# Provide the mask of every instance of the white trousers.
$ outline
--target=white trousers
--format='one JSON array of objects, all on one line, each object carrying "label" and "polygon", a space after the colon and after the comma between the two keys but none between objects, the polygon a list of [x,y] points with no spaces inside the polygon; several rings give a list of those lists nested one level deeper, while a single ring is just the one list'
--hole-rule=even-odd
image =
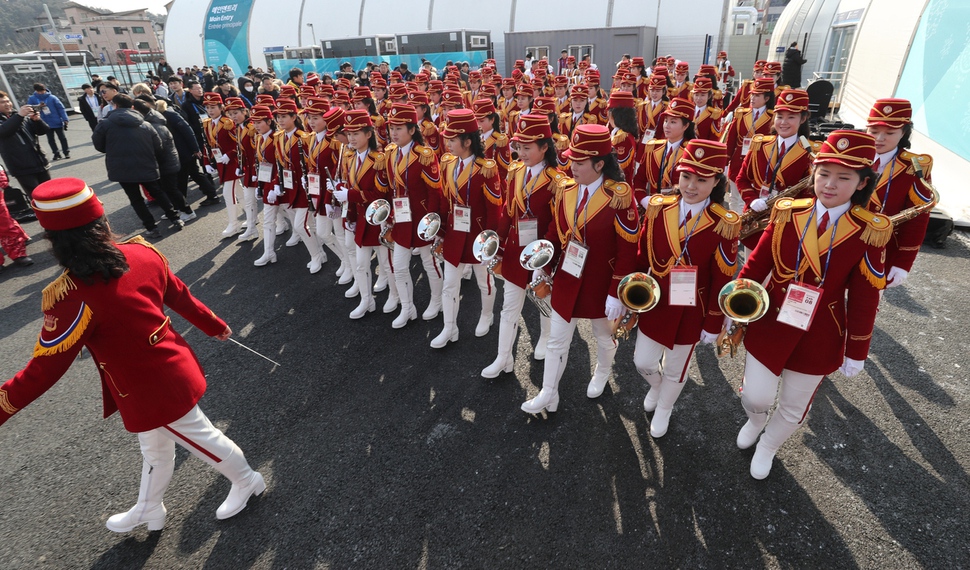
[{"label": "white trousers", "polygon": [[231,181],[225,181],[223,184],[223,193],[224,201],[228,218],[228,224],[229,228],[239,228],[237,200],[235,192],[237,185],[236,179]]},{"label": "white trousers", "polygon": [[[638,330],[634,356],[634,363],[639,373],[650,382],[652,377],[659,374],[662,380],[678,383],[683,383],[686,379],[690,359],[695,345],[674,345],[673,349],[668,349],[663,345],[655,341]],[[655,387],[652,383],[651,387]]]},{"label": "white trousers", "polygon": [[741,389],[741,402],[751,422],[763,427],[768,418],[768,414],[777,399],[777,404],[759,444],[770,450],[777,450],[802,423],[810,410],[812,402],[824,376],[799,373],[787,369],[783,370],[781,376],[777,376],[748,352],[746,355],[744,377]]},{"label": "white trousers", "polygon": [[[405,247],[395,243],[392,258],[392,266],[396,287],[402,306],[402,310],[407,309],[413,305],[413,280],[410,273],[410,266],[412,254],[412,248]],[[441,270],[433,256],[431,245],[416,248],[419,253],[432,293],[432,299],[440,298],[443,284],[443,278]]]},{"label": "white trousers", "polygon": [[263,230],[263,235],[264,255],[269,255],[275,252],[275,243],[277,222],[280,206],[276,204],[264,204],[262,224]]},{"label": "white trousers", "polygon": [[[554,310],[551,318],[549,339],[547,343],[547,350],[543,375],[543,388],[557,389],[567,363],[570,345],[579,319],[566,320]],[[597,358],[594,371],[594,378],[605,378],[610,374],[617,347],[616,341],[612,337],[612,329],[610,321],[604,317],[590,320],[593,332],[597,345]]]},{"label": "white trousers", "polygon": [[286,205],[285,210],[287,216],[291,221],[294,233],[300,236],[302,242],[305,246],[311,258],[315,258],[320,257],[323,251],[322,247],[316,238],[311,232],[310,212],[308,208],[293,208]]},{"label": "white trousers", "polygon": [[[373,274],[371,268],[371,259],[376,254],[378,263],[385,275],[391,276],[389,250],[384,245],[357,247],[355,243],[356,251],[355,275],[360,292],[362,300],[369,300],[373,298]],[[391,298],[397,296],[397,286],[394,280],[388,280]]]},{"label": "white trousers", "polygon": [[[315,215],[315,231],[318,242],[327,246],[338,258],[341,264],[345,264],[345,255],[342,228],[341,224],[336,223],[334,219],[327,216]],[[339,225],[341,229],[341,240],[337,239],[335,229]]]},{"label": "white trousers", "polygon": [[482,305],[481,316],[491,315],[494,307],[495,293],[490,276],[485,265],[481,264],[471,264],[459,263],[457,267],[448,262],[444,263],[444,273],[442,293],[442,309],[445,328],[456,327],[460,298],[460,291],[462,275],[467,266],[471,266],[474,273],[481,293]]}]

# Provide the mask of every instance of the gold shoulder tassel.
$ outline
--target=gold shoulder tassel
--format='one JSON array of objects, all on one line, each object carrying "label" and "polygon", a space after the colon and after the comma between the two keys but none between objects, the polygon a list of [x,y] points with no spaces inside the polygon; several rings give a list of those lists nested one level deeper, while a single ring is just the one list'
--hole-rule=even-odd
[{"label": "gold shoulder tassel", "polygon": [[860,262],[859,268],[862,274],[873,287],[880,290],[885,289],[886,283],[886,276],[885,272],[881,275],[875,274],[869,266],[867,262],[867,257],[864,257]]},{"label": "gold shoulder tassel", "polygon": [[876,247],[885,247],[891,238],[892,234],[892,225],[888,223],[885,227],[877,228],[870,222],[862,232],[861,239],[868,245]]},{"label": "gold shoulder tassel", "polygon": [[433,157],[433,152],[430,148],[426,147],[421,147],[419,157],[419,161],[423,166],[427,166],[431,164]]},{"label": "gold shoulder tassel", "polygon": [[382,170],[386,168],[386,154],[382,152],[377,152],[374,158],[375,162],[375,166],[378,170]]},{"label": "gold shoulder tassel", "polygon": [[633,200],[633,194],[631,186],[624,182],[619,182],[608,186],[607,188],[612,191],[613,196],[610,201],[610,207],[616,210],[629,208]]},{"label": "gold shoulder tassel", "polygon": [[58,278],[44,288],[42,294],[42,311],[50,311],[56,303],[64,299],[69,291],[77,289],[76,285],[69,276],[66,269]]}]

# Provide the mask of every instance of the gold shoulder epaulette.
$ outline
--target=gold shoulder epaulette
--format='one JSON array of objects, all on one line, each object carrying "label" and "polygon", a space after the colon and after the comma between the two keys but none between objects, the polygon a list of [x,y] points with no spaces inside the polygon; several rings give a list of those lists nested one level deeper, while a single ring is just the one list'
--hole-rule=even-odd
[{"label": "gold shoulder epaulette", "polygon": [[554,143],[557,151],[563,151],[567,149],[569,145],[569,139],[566,135],[558,134],[553,134]]},{"label": "gold shoulder epaulette", "polygon": [[915,174],[917,169],[922,170],[923,176],[929,175],[932,167],[932,158],[930,155],[918,154],[905,150],[900,153],[901,160],[908,165],[907,172],[911,174]]},{"label": "gold shoulder epaulette", "polygon": [[770,221],[771,223],[779,225],[786,223],[791,219],[791,209],[798,209],[809,206],[813,203],[813,198],[808,198],[795,200],[791,198],[783,198],[776,201],[772,210]]},{"label": "gold shoulder epaulette", "polygon": [[675,195],[667,196],[660,194],[656,194],[650,197],[646,211],[646,215],[648,219],[654,219],[662,210],[665,207],[676,203],[679,197]]},{"label": "gold shoulder epaulette", "polygon": [[435,134],[435,126],[433,122],[425,120],[423,124],[422,131],[421,131],[423,136],[427,137]]},{"label": "gold shoulder epaulette", "polygon": [[166,266],[168,265],[168,261],[164,254],[159,250],[154,245],[143,238],[143,237],[139,235],[131,238],[121,243],[128,244],[137,244],[148,248],[152,250],[165,262]]},{"label": "gold shoulder epaulette", "polygon": [[570,182],[575,183],[572,179],[564,174],[556,168],[548,165],[546,169],[547,174],[550,178],[550,189],[554,195],[558,195],[562,193],[566,187],[568,187]]},{"label": "gold shoulder epaulette", "polygon": [[736,212],[726,209],[720,204],[715,203],[711,205],[711,210],[719,219],[715,229],[717,233],[726,239],[736,239],[740,236],[741,224],[740,216]]},{"label": "gold shoulder epaulette", "polygon": [[235,123],[229,118],[224,116],[219,119],[222,128],[227,129],[234,129]]},{"label": "gold shoulder epaulette", "polygon": [[487,178],[492,178],[497,172],[497,164],[495,160],[489,159],[476,159],[476,163],[480,166],[483,175]]},{"label": "gold shoulder epaulette", "polygon": [[887,244],[892,236],[892,223],[888,216],[876,212],[872,212],[860,206],[856,205],[851,208],[850,212],[859,219],[867,224],[863,232],[861,238],[866,244],[877,247],[882,247]]},{"label": "gold shoulder epaulette", "polygon": [[382,127],[385,123],[385,119],[380,115],[376,115],[372,117],[372,121],[374,124],[374,128],[378,128]]},{"label": "gold shoulder epaulette", "polygon": [[822,141],[816,141],[812,140],[814,141],[810,141],[811,148],[811,152],[816,153],[818,153],[821,148],[822,144]]},{"label": "gold shoulder epaulette", "polygon": [[523,160],[515,160],[510,163],[508,170],[510,174],[517,171],[525,166]]},{"label": "gold shoulder epaulette", "polygon": [[620,130],[613,136],[611,142],[615,146],[622,144],[629,136],[627,132]]},{"label": "gold shoulder epaulette", "polygon": [[756,134],[752,139],[751,143],[760,143],[764,141],[769,135],[760,134]]},{"label": "gold shoulder epaulette", "polygon": [[56,303],[64,299],[70,290],[77,289],[76,285],[69,276],[67,270],[64,270],[61,275],[43,289],[42,296],[42,311],[50,311]]},{"label": "gold shoulder epaulette", "polygon": [[389,154],[393,154],[397,149],[398,148],[396,144],[394,143],[390,143],[384,147],[384,152]]},{"label": "gold shoulder epaulette", "polygon": [[604,188],[612,194],[610,202],[610,207],[614,209],[626,209],[632,204],[633,198],[633,192],[631,186],[625,182],[619,182],[611,180],[605,180],[603,184]]},{"label": "gold shoulder epaulette", "polygon": [[419,145],[414,148],[419,154],[419,162],[424,166],[430,165],[433,161],[434,156],[434,152],[430,147]]},{"label": "gold shoulder epaulette", "polygon": [[440,164],[444,165],[447,163],[453,162],[457,160],[457,156],[451,153],[444,153],[439,160]]},{"label": "gold shoulder epaulette", "polygon": [[508,136],[503,133],[494,133],[493,135],[495,139],[495,145],[502,148],[508,146],[509,140]]},{"label": "gold shoulder epaulette", "polygon": [[387,161],[386,159],[387,155],[383,152],[378,151],[374,153],[375,168],[382,170],[382,169],[386,168]]}]

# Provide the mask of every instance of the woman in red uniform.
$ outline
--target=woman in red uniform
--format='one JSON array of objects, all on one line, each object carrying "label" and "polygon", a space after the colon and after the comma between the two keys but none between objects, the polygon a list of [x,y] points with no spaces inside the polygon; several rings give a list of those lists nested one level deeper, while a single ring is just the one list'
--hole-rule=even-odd
[{"label": "woman in red uniform", "polygon": [[417,121],[424,141],[424,146],[432,149],[436,156],[436,158],[440,158],[444,151],[440,137],[440,133],[432,118],[429,96],[426,92],[419,91],[409,94],[409,102],[415,108]]},{"label": "woman in red uniform", "polygon": [[[616,296],[620,279],[635,269],[638,218],[631,187],[622,180],[622,173],[614,155],[608,128],[602,125],[582,125],[575,130],[567,154],[575,182],[563,188],[546,238],[556,244],[556,259],[548,267],[554,267],[551,322],[541,390],[537,396],[521,405],[521,409],[528,413],[557,410],[559,401],[558,386],[566,366],[570,344],[579,319],[590,319],[597,345],[597,356],[593,376],[587,388],[587,396],[593,399],[601,395],[610,376],[617,345],[612,336],[611,322],[622,317],[626,310]],[[548,276],[541,268],[534,273],[533,280]]]},{"label": "woman in red uniform", "polygon": [[239,181],[243,195],[243,207],[246,218],[246,231],[236,238],[240,241],[249,241],[257,239],[259,235],[256,219],[258,210],[255,184],[252,183],[257,173],[254,155],[255,151],[254,142],[255,131],[249,119],[249,111],[242,99],[237,97],[232,97],[226,100],[225,107],[227,114],[235,126],[235,136],[237,143],[237,154]]},{"label": "woman in red uniform", "polygon": [[279,100],[275,113],[279,129],[273,136],[278,168],[278,182],[270,192],[281,206],[283,211],[292,224],[293,232],[304,244],[310,256],[310,261],[307,266],[312,274],[319,272],[326,259],[320,243],[310,234],[309,197],[306,179],[306,166],[305,161],[310,141],[308,135],[302,129],[295,103],[287,100]]},{"label": "woman in red uniform", "polygon": [[42,395],[61,378],[85,347],[89,351],[100,375],[105,418],[119,410],[125,429],[138,435],[144,461],[138,500],[130,510],[109,517],[105,526],[115,532],[127,532],[145,523],[152,532],[163,528],[167,512],[162,499],[174,472],[176,442],[233,481],[229,495],[215,513],[220,520],[232,517],[243,509],[252,495],[260,495],[266,488],[262,475],[251,468],[240,448],[213,425],[197,405],[206,389],[206,377],[192,349],[174,328],[164,310],[166,305],[206,334],[224,341],[233,334],[227,324],[191,294],[188,287],[172,272],[164,255],[138,236],[126,243],[115,243],[100,201],[82,179],[64,178],[44,182],[32,192],[32,207],[52,246],[53,255],[66,271],[43,290],[44,325],[28,365],[0,388],[0,425]]},{"label": "woman in red uniform", "polygon": [[[351,271],[347,262],[343,233],[338,240],[334,227],[340,227],[340,207],[334,204],[333,198],[326,185],[327,173],[334,176],[338,169],[339,161],[344,146],[335,137],[335,131],[330,131],[326,115],[332,110],[324,98],[310,97],[304,110],[304,116],[312,132],[308,138],[307,153],[307,174],[308,192],[313,201],[314,210],[315,236],[319,242],[328,246],[337,256],[341,263],[336,274],[347,284],[350,280]],[[344,111],[334,108],[342,120]],[[343,279],[345,271],[349,277]]]},{"label": "woman in red uniform", "polygon": [[637,164],[635,159],[636,151],[636,145],[639,135],[635,106],[636,102],[632,92],[618,91],[611,95],[608,105],[608,125],[611,129],[612,143],[616,152],[619,164],[624,174],[624,178],[628,183],[633,180]]},{"label": "woman in red uniform", "polygon": [[[886,98],[876,101],[870,111],[867,130],[875,138],[877,155],[874,167],[877,177],[876,188],[868,206],[868,210],[890,216],[916,206],[924,206],[933,199],[932,193],[926,184],[930,179],[932,159],[929,155],[908,152],[912,130],[910,101],[903,99]],[[926,211],[894,228],[893,238],[887,246],[886,264],[887,270],[887,288],[901,285],[906,279],[918,253],[929,223],[930,213]],[[922,172],[922,177],[917,176],[917,164]]]},{"label": "woman in red uniform", "polygon": [[[743,161],[736,183],[746,209],[762,212],[767,209],[767,200],[810,175],[814,158],[812,145],[802,142],[801,138],[809,135],[808,120],[808,94],[801,90],[784,90],[774,108],[772,135],[756,135],[752,138],[750,148]],[[760,232],[745,239],[743,244],[751,250],[756,246],[760,237]],[[797,198],[810,198],[815,195],[812,188],[806,188]]]},{"label": "woman in red uniform", "polygon": [[264,250],[262,256],[253,262],[258,267],[276,262],[275,241],[277,234],[277,226],[284,223],[280,218],[276,189],[279,183],[278,167],[275,144],[273,135],[277,128],[270,107],[258,105],[251,110],[251,117],[255,131],[254,142],[254,161],[256,165],[256,178],[250,181],[258,189],[263,201],[262,221]]},{"label": "woman in red uniform", "polygon": [[500,118],[491,101],[487,99],[476,99],[472,105],[481,135],[486,159],[494,160],[498,166],[500,178],[503,182],[503,188],[508,173],[511,160],[511,151],[509,143],[509,137],[500,131]]},{"label": "woman in red uniform", "polygon": [[659,284],[660,298],[656,307],[640,315],[634,360],[637,369],[650,386],[643,407],[648,412],[654,412],[650,432],[653,437],[661,437],[666,433],[672,409],[686,383],[686,372],[695,343],[713,343],[724,321],[718,305],[719,291],[735,274],[740,217],[723,206],[728,183],[723,173],[727,162],[726,148],[722,143],[695,139],[687,143],[676,168],[679,175],[679,195],[652,196],[646,211],[645,229],[640,234],[637,268],[653,276]]},{"label": "woman in red uniform", "polygon": [[648,79],[646,85],[647,97],[638,103],[637,108],[638,125],[641,135],[637,145],[637,153],[635,159],[638,163],[643,160],[643,151],[646,143],[655,138],[658,134],[662,134],[662,119],[663,113],[669,101],[666,94],[667,79],[663,75],[655,74]]},{"label": "woman in red uniform", "polygon": [[387,158],[387,177],[392,192],[393,226],[391,233],[394,241],[392,263],[393,276],[401,304],[401,313],[391,324],[394,329],[402,328],[417,317],[413,294],[413,282],[410,272],[412,250],[418,251],[431,289],[431,302],[422,316],[425,321],[436,317],[441,307],[442,278],[441,269],[431,252],[431,244],[420,239],[417,234],[417,224],[424,215],[439,210],[441,182],[438,161],[434,151],[426,146],[419,126],[417,113],[413,105],[394,103],[388,117],[388,129],[392,143],[386,148]]},{"label": "woman in red uniform", "polygon": [[223,185],[223,191],[228,219],[228,225],[221,235],[223,239],[233,237],[241,231],[241,225],[238,219],[237,201],[235,190],[239,176],[236,172],[239,168],[238,157],[238,149],[234,122],[225,116],[222,98],[218,93],[205,93],[203,101],[208,118],[202,120],[203,134],[208,153],[207,159],[215,162],[206,166],[210,174],[217,174]]},{"label": "woman in red uniform", "polygon": [[596,124],[596,117],[589,112],[588,99],[588,91],[584,85],[574,85],[571,89],[569,98],[570,108],[568,112],[561,113],[559,116],[559,124],[561,132],[569,138],[577,126],[585,124]]},{"label": "woman in red uniform", "polygon": [[494,287],[486,267],[477,261],[471,252],[475,237],[486,229],[497,229],[503,199],[497,163],[485,157],[478,124],[473,111],[464,108],[449,112],[448,124],[443,134],[450,153],[443,156],[441,162],[442,190],[443,198],[439,207],[442,218],[444,269],[442,300],[444,328],[431,342],[431,348],[442,348],[458,340],[457,316],[459,307],[461,277],[467,264],[472,266],[481,292],[482,310],[475,333],[477,337],[486,336],[493,321]]},{"label": "woman in red uniform", "polygon": [[[824,376],[839,370],[848,378],[861,372],[867,356],[881,290],[885,284],[885,247],[893,232],[888,217],[865,209],[876,181],[871,166],[876,155],[873,136],[855,131],[839,130],[830,134],[815,157],[814,182],[816,199],[780,199],[774,206],[771,222],[738,276],[760,283],[767,282],[768,314],[748,325],[744,343],[747,352],[740,400],[749,419],[737,436],[737,446],[743,450],[759,442],[751,463],[750,474],[757,479],[767,478],[777,449],[797,430],[808,414],[813,398]],[[778,403],[768,421],[777,396]]]},{"label": "woman in red uniform", "polygon": [[647,207],[650,195],[658,193],[669,193],[677,179],[674,168],[681,156],[684,144],[694,138],[692,116],[694,108],[693,104],[687,100],[678,98],[671,101],[664,112],[662,126],[664,138],[651,140],[645,145],[642,160],[638,167],[632,184],[635,190],[637,203],[643,208]]},{"label": "woman in red uniform", "polygon": [[[526,290],[532,278],[531,273],[522,268],[518,260],[525,245],[545,235],[552,221],[555,201],[567,177],[557,170],[557,155],[548,120],[543,115],[527,114],[519,118],[520,124],[513,140],[517,145],[519,159],[511,165],[507,182],[507,194],[498,231],[502,245],[502,257],[508,262],[502,264],[501,274],[504,281],[504,300],[500,318],[497,358],[480,373],[484,378],[494,378],[503,372],[511,372],[514,364],[514,344],[518,334],[518,323],[526,298]],[[535,360],[544,360],[550,327],[550,318],[540,315],[540,333],[534,353]]]},{"label": "woman in red uniform", "polygon": [[[348,143],[343,159],[345,163],[346,175],[345,181],[335,185],[333,195],[341,203],[348,203],[357,213],[352,223],[356,248],[356,262],[355,266],[356,286],[361,297],[360,305],[350,314],[350,319],[358,319],[377,309],[373,294],[371,260],[377,248],[384,249],[379,239],[381,228],[367,223],[365,217],[366,208],[375,200],[390,197],[386,176],[386,155],[377,146],[375,128],[366,110],[361,109],[348,112],[345,117],[344,131],[347,135]],[[389,280],[390,293],[387,305],[392,305],[390,312],[397,308],[397,289],[393,280]],[[385,254],[378,253],[377,258],[385,275],[391,275],[389,257]]]},{"label": "woman in red uniform", "polygon": [[712,98],[712,88],[710,78],[700,77],[694,82],[691,94],[695,107],[693,119],[696,137],[703,140],[718,141],[721,135],[719,127],[723,111],[716,107]]},{"label": "woman in red uniform", "polygon": [[748,152],[752,138],[759,134],[765,135],[770,134],[773,121],[773,108],[775,103],[774,84],[772,78],[761,78],[756,80],[750,90],[750,106],[738,109],[734,114],[733,119],[721,139],[727,146],[730,158],[729,171],[729,180],[736,180],[741,170],[743,159]]}]

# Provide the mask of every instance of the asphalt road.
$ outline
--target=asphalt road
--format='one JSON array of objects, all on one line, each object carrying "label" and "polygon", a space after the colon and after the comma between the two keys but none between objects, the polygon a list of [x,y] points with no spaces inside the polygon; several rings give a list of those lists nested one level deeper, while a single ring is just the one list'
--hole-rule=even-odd
[{"label": "asphalt road", "polygon": [[[262,242],[241,245],[217,239],[226,215],[206,209],[179,234],[167,230],[157,244],[193,293],[231,324],[239,340],[279,361],[279,368],[234,345],[210,339],[172,314],[206,369],[210,389],[199,405],[237,443],[266,478],[269,490],[235,518],[217,522],[214,512],[230,488],[227,480],[179,447],[177,468],[167,495],[168,519],[164,531],[116,534],[104,529],[106,517],[129,508],[137,496],[141,460],[135,435],[125,432],[117,415],[103,421],[98,376],[85,356],[49,392],[0,428],[0,568],[621,568],[970,568],[970,455],[967,388],[970,239],[955,235],[944,250],[924,248],[907,286],[886,291],[865,372],[851,380],[836,374],[824,382],[805,426],[781,448],[769,479],[755,482],[747,473],[752,451],[738,451],[733,440],[745,419],[737,394],[744,359],[717,359],[710,347],[700,347],[666,437],[654,441],[641,403],[646,389],[632,363],[633,341],[621,345],[610,385],[597,401],[585,397],[594,345],[588,325],[580,326],[562,384],[560,411],[544,419],[523,414],[518,405],[540,389],[542,368],[525,343],[539,335],[536,310],[527,305],[515,373],[487,381],[478,376],[496,352],[497,326],[483,339],[473,337],[479,304],[474,283],[465,281],[460,342],[438,352],[427,346],[442,324],[418,320],[398,332],[380,311],[355,322],[347,318],[357,301],[344,299],[331,262],[315,277],[307,273],[305,249],[279,247],[279,264],[253,268]],[[0,279],[0,378],[9,378],[27,361],[41,325],[41,289],[59,273],[37,223],[30,223],[32,267],[9,269]],[[106,181],[102,157],[92,149],[81,120],[70,130],[74,159],[55,163],[54,175],[83,177],[99,192],[116,232],[129,235],[142,229],[119,186]],[[428,303],[427,285],[422,279],[416,287],[420,311]]]}]

